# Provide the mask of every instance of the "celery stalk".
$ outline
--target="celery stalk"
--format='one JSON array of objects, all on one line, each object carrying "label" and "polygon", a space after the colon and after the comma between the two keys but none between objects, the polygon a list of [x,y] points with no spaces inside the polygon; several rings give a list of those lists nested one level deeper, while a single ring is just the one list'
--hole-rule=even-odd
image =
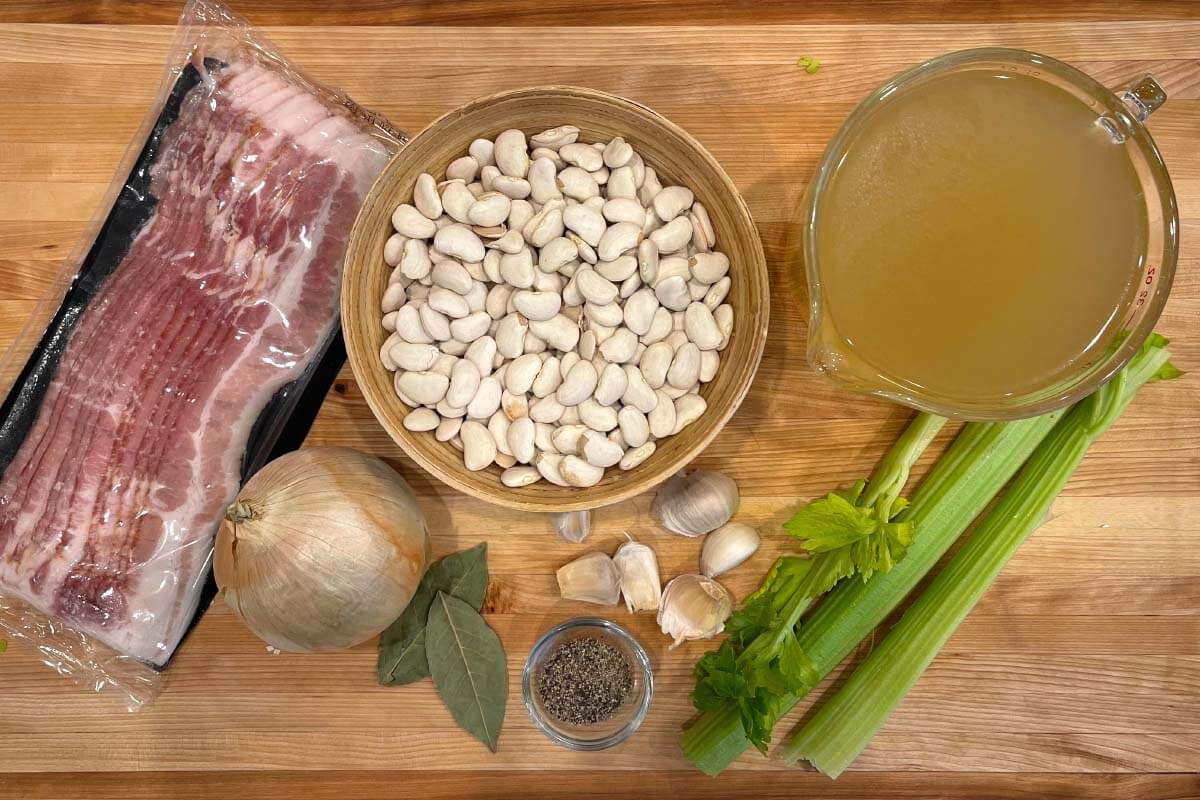
[{"label": "celery stalk", "polygon": [[[907,483],[912,466],[933,440],[947,422],[946,418],[927,413],[919,413],[905,429],[870,476],[865,487],[863,496],[859,502],[864,506],[870,506],[885,499],[890,506],[903,490]],[[885,513],[880,517],[885,520],[891,518],[890,514]]]},{"label": "celery stalk", "polygon": [[855,576],[864,582],[877,572],[886,572],[902,559],[912,538],[913,524],[894,521],[907,502],[899,499],[911,468],[947,421],[941,417],[923,412],[917,415],[893,444],[868,481],[860,481],[845,490],[818,498],[799,509],[785,525],[810,553],[809,557],[785,556],[776,561],[758,589],[744,601],[742,608],[725,623],[730,638],[701,658],[694,670],[693,704],[702,711],[718,709],[727,704],[738,707],[743,728],[749,740],[765,754],[783,697],[818,681],[798,641],[798,621],[811,605],[840,581]]},{"label": "celery stalk", "polygon": [[[918,532],[905,557],[888,572],[875,575],[870,581],[843,581],[825,596],[799,628],[799,641],[822,679],[880,624],[923,577],[1022,464],[1063,413],[1058,411],[1035,418],[1004,423],[968,423],[933,467],[899,518],[913,521]],[[702,714],[681,736],[681,748],[691,762],[708,775],[718,775],[749,747],[736,706],[728,705]],[[781,715],[796,705],[805,693],[783,697]],[[885,469],[883,463],[871,479],[878,487],[888,483],[879,477]],[[915,441],[928,431],[910,426]]]},{"label": "celery stalk", "polygon": [[[1093,442],[1105,432],[1129,404],[1140,387],[1155,377],[1167,362],[1168,352],[1151,342],[1116,377],[1094,394],[1072,407],[1036,449],[1010,487],[964,545],[896,625],[833,697],[827,700],[780,753],[788,763],[804,758],[830,777],[837,777],[861,752],[1024,541],[1037,528]],[[805,647],[815,660],[815,650]]]}]

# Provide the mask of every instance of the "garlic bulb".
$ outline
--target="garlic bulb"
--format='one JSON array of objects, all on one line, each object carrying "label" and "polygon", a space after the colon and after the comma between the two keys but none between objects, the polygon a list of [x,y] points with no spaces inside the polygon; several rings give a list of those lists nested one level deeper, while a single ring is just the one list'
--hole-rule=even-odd
[{"label": "garlic bulb", "polygon": [[673,639],[671,649],[686,641],[711,638],[722,632],[726,621],[733,611],[733,599],[727,590],[718,582],[699,574],[680,575],[668,583],[663,593],[657,619],[662,632]]},{"label": "garlic bulb", "polygon": [[346,447],[305,448],[285,455],[265,466],[247,482],[227,512],[216,542],[214,573],[227,604],[260,639],[283,651],[314,651],[347,649],[376,635],[397,619],[409,603],[428,565],[430,549],[423,515],[406,482],[384,462]]},{"label": "garlic bulb", "polygon": [[706,576],[712,578],[735,568],[752,556],[758,548],[761,540],[757,530],[747,525],[739,523],[728,523],[707,536],[702,547],[701,560],[701,572]]},{"label": "garlic bulb", "polygon": [[600,552],[590,552],[558,569],[556,575],[560,590],[560,596],[567,600],[576,600],[604,605],[617,605],[620,595],[620,575],[617,567],[609,556]]},{"label": "garlic bulb", "polygon": [[591,510],[587,510],[567,512],[554,514],[554,521],[555,529],[564,540],[571,543],[580,543],[589,535],[591,528]]},{"label": "garlic bulb", "polygon": [[621,590],[629,613],[646,610],[655,610],[659,608],[661,595],[661,582],[656,555],[649,546],[630,539],[619,547],[613,558],[620,574]]},{"label": "garlic bulb", "polygon": [[720,473],[702,470],[698,470],[687,474],[681,473],[668,480],[658,491],[652,507],[652,513],[665,528],[679,534],[693,537],[704,535],[729,521],[739,504],[739,494],[737,485],[732,479]]}]

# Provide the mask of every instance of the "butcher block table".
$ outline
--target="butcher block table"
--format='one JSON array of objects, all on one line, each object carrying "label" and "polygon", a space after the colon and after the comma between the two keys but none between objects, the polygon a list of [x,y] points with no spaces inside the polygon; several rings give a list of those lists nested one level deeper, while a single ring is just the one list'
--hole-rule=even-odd
[{"label": "butcher block table", "polygon": [[[335,380],[305,444],[350,446],[380,456],[399,469],[421,499],[438,555],[488,540],[492,580],[484,610],[508,652],[510,703],[496,755],[456,727],[428,682],[396,689],[375,684],[375,642],[330,655],[272,654],[217,600],[179,652],[156,705],[137,715],[53,675],[19,642],[0,655],[0,798],[520,798],[525,797],[1200,798],[1200,277],[1200,35],[1200,4],[1103,2],[1062,5],[1026,0],[987,3],[845,2],[600,2],[541,0],[520,3],[245,0],[239,8],[297,64],[414,133],[443,112],[479,96],[540,82],[594,87],[645,102],[688,130],[713,152],[742,191],[762,233],[772,280],[771,335],[755,384],[739,413],[696,464],[729,472],[742,488],[741,521],[765,527],[765,547],[726,581],[740,598],[790,543],[777,526],[795,504],[865,475],[911,416],[908,410],[841,391],[816,376],[804,361],[806,323],[793,294],[798,203],[825,144],[854,105],[884,79],[918,61],[950,50],[988,45],[1027,48],[1067,60],[1114,87],[1152,71],[1171,97],[1149,124],[1173,177],[1181,211],[1183,248],[1174,290],[1161,323],[1186,378],[1148,388],[1090,453],[1041,529],[1028,541],[865,753],[838,782],[749,753],[715,781],[692,770],[675,746],[680,727],[690,716],[691,667],[710,642],[669,650],[651,615],[602,610],[639,636],[655,665],[655,700],[640,733],[612,751],[580,754],[556,747],[531,725],[520,702],[520,667],[538,634],[565,618],[600,609],[558,600],[554,570],[591,547],[612,551],[627,531],[656,548],[665,578],[697,570],[699,542],[666,534],[649,518],[650,495],[599,512],[585,546],[559,541],[545,518],[494,507],[451,491],[411,463],[376,424],[347,367]],[[12,341],[97,206],[157,87],[179,5],[173,0],[7,0],[0,8],[0,346]],[[796,65],[805,54],[822,62],[816,75]],[[799,711],[776,729],[777,738],[792,728]]]}]

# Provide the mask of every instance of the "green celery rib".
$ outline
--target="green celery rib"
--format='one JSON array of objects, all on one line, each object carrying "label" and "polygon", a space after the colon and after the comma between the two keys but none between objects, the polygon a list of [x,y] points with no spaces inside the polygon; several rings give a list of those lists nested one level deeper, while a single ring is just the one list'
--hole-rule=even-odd
[{"label": "green celery rib", "polygon": [[827,700],[780,753],[788,763],[804,758],[830,777],[837,777],[862,751],[1024,541],[1040,525],[1050,507],[1094,441],[1101,436],[1129,404],[1138,388],[1154,377],[1169,355],[1165,350],[1151,346],[1143,350],[1114,380],[1070,409],[1033,453],[1011,486],[962,547],[894,627],[835,695]]},{"label": "green celery rib", "polygon": [[901,493],[907,482],[913,464],[927,448],[946,423],[947,418],[924,412],[917,415],[901,434],[870,476],[859,503],[863,506],[872,506],[883,496],[887,495],[893,500]]},{"label": "green celery rib", "polygon": [[[922,578],[1025,461],[1063,413],[1058,411],[1038,417],[1011,422],[968,423],[926,477],[899,518],[914,521],[917,533],[904,558],[888,572],[874,576],[870,581],[844,580],[822,599],[812,614],[800,625],[798,640],[823,678],[881,623]],[[744,734],[737,708],[729,705],[703,714],[681,736],[682,751],[693,764],[709,775],[719,774],[752,745]],[[796,705],[804,694],[781,698],[781,715]]]}]

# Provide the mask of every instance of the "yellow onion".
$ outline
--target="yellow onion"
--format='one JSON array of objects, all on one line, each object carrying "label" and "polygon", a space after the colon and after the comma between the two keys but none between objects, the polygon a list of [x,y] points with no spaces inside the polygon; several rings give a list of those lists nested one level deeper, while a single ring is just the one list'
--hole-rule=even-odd
[{"label": "yellow onion", "polygon": [[324,447],[293,451],[268,464],[248,481],[228,510],[216,542],[214,572],[226,602],[260,639],[284,651],[325,651],[349,648],[378,634],[400,616],[415,592],[429,562],[430,550],[423,514],[406,482],[383,461],[348,448]]}]

